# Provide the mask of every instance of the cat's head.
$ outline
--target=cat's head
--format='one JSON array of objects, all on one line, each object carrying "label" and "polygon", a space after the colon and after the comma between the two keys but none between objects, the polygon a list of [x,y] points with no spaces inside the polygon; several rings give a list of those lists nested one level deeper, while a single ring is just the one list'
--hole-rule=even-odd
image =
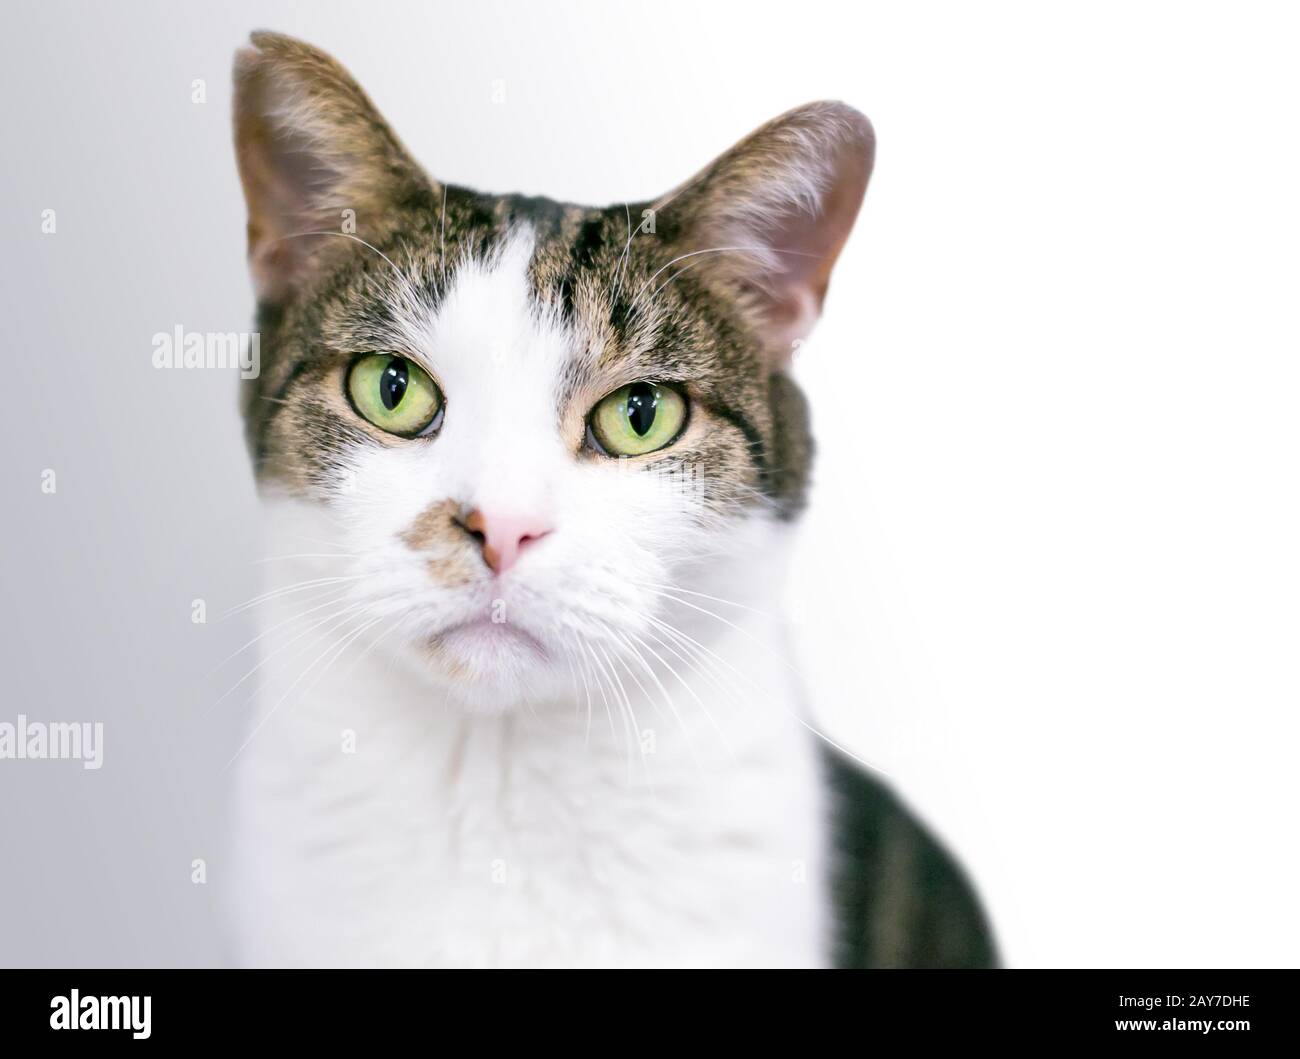
[{"label": "cat's head", "polygon": [[245,386],[248,433],[262,486],[318,508],[347,564],[354,599],[389,623],[387,638],[464,702],[489,708],[556,694],[580,673],[671,641],[664,618],[701,590],[778,576],[764,565],[772,542],[803,504],[812,448],[802,398],[786,372],[792,352],[819,316],[830,272],[860,207],[872,166],[874,136],[864,116],[837,102],[803,106],[765,125],[685,184],[652,202],[591,208],[439,184],[414,162],[352,78],[326,54],[292,39],[258,32],[235,62],[235,140],[249,212],[249,257],[259,304],[264,370]]}]

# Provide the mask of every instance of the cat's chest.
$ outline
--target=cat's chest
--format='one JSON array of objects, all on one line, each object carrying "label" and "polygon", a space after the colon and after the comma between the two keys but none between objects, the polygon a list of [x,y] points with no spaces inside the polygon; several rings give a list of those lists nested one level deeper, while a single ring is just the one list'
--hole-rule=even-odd
[{"label": "cat's chest", "polygon": [[[820,787],[807,736],[789,717],[765,714],[726,728],[724,704],[715,703],[708,724],[648,713],[634,726],[596,713],[589,729],[584,709],[543,717],[423,719],[411,711],[366,709],[343,686],[262,745],[257,763],[260,853],[300,885],[282,886],[289,946],[305,946],[301,961],[429,965],[815,965],[825,961],[826,913],[824,831]],[[328,909],[335,934],[322,942],[305,924]],[[352,752],[336,754],[330,743],[343,731],[351,732]],[[296,753],[275,745],[291,731]]]},{"label": "cat's chest", "polygon": [[[630,766],[623,760],[570,758],[564,761],[532,760],[504,778],[487,771],[453,796],[436,800],[414,878],[448,900],[434,915],[428,945],[450,963],[702,964],[820,962],[819,938],[824,904],[820,807],[798,771],[770,759],[746,758],[669,767],[634,750]],[[467,762],[469,770],[488,764]]]}]

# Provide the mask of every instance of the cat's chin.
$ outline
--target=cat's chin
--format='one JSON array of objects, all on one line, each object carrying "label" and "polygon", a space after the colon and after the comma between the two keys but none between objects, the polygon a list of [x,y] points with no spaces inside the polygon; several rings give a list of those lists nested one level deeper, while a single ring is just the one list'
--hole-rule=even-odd
[{"label": "cat's chin", "polygon": [[442,631],[431,644],[431,649],[449,659],[452,663],[471,668],[483,664],[504,663],[508,665],[518,662],[531,660],[537,663],[548,662],[547,651],[535,637],[514,625],[482,619],[460,623]]},{"label": "cat's chin", "polygon": [[443,630],[425,644],[424,662],[430,676],[446,689],[447,704],[479,713],[501,713],[537,704],[553,697],[562,689],[561,670],[540,641],[515,625],[478,620],[459,624]]}]

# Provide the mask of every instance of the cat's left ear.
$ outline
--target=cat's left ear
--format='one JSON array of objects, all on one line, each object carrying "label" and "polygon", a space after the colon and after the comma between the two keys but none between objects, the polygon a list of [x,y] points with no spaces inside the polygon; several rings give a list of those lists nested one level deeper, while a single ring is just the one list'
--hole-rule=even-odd
[{"label": "cat's left ear", "polygon": [[[799,340],[807,335],[819,317],[833,266],[857,217],[873,166],[875,137],[869,120],[855,109],[834,101],[802,106],[764,125],[714,162],[691,181],[656,204],[682,250],[730,285],[751,315],[775,367],[784,363]],[[674,267],[692,266],[690,257]]]}]

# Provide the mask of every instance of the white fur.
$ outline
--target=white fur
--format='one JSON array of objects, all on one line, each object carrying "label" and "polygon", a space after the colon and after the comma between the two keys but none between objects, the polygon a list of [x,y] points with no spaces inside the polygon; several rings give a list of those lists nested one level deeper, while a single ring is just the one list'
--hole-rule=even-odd
[{"label": "white fur", "polygon": [[[402,348],[432,370],[448,397],[445,424],[436,440],[356,453],[351,473],[326,506],[270,497],[274,555],[320,554],[271,564],[279,593],[264,604],[260,696],[237,765],[237,913],[245,961],[254,964],[401,966],[601,965],[814,966],[826,963],[829,948],[823,807],[814,751],[775,612],[786,532],[762,514],[710,511],[701,497],[610,461],[579,460],[557,426],[559,377],[578,339],[530,304],[525,273],[532,242],[524,231],[491,262],[464,262],[436,318],[405,320]],[[422,510],[448,497],[475,506],[542,511],[555,532],[532,546],[505,578],[464,589],[437,584],[402,536]],[[456,643],[453,669],[423,648],[441,629],[494,612],[545,649],[545,659],[512,632]]]}]

